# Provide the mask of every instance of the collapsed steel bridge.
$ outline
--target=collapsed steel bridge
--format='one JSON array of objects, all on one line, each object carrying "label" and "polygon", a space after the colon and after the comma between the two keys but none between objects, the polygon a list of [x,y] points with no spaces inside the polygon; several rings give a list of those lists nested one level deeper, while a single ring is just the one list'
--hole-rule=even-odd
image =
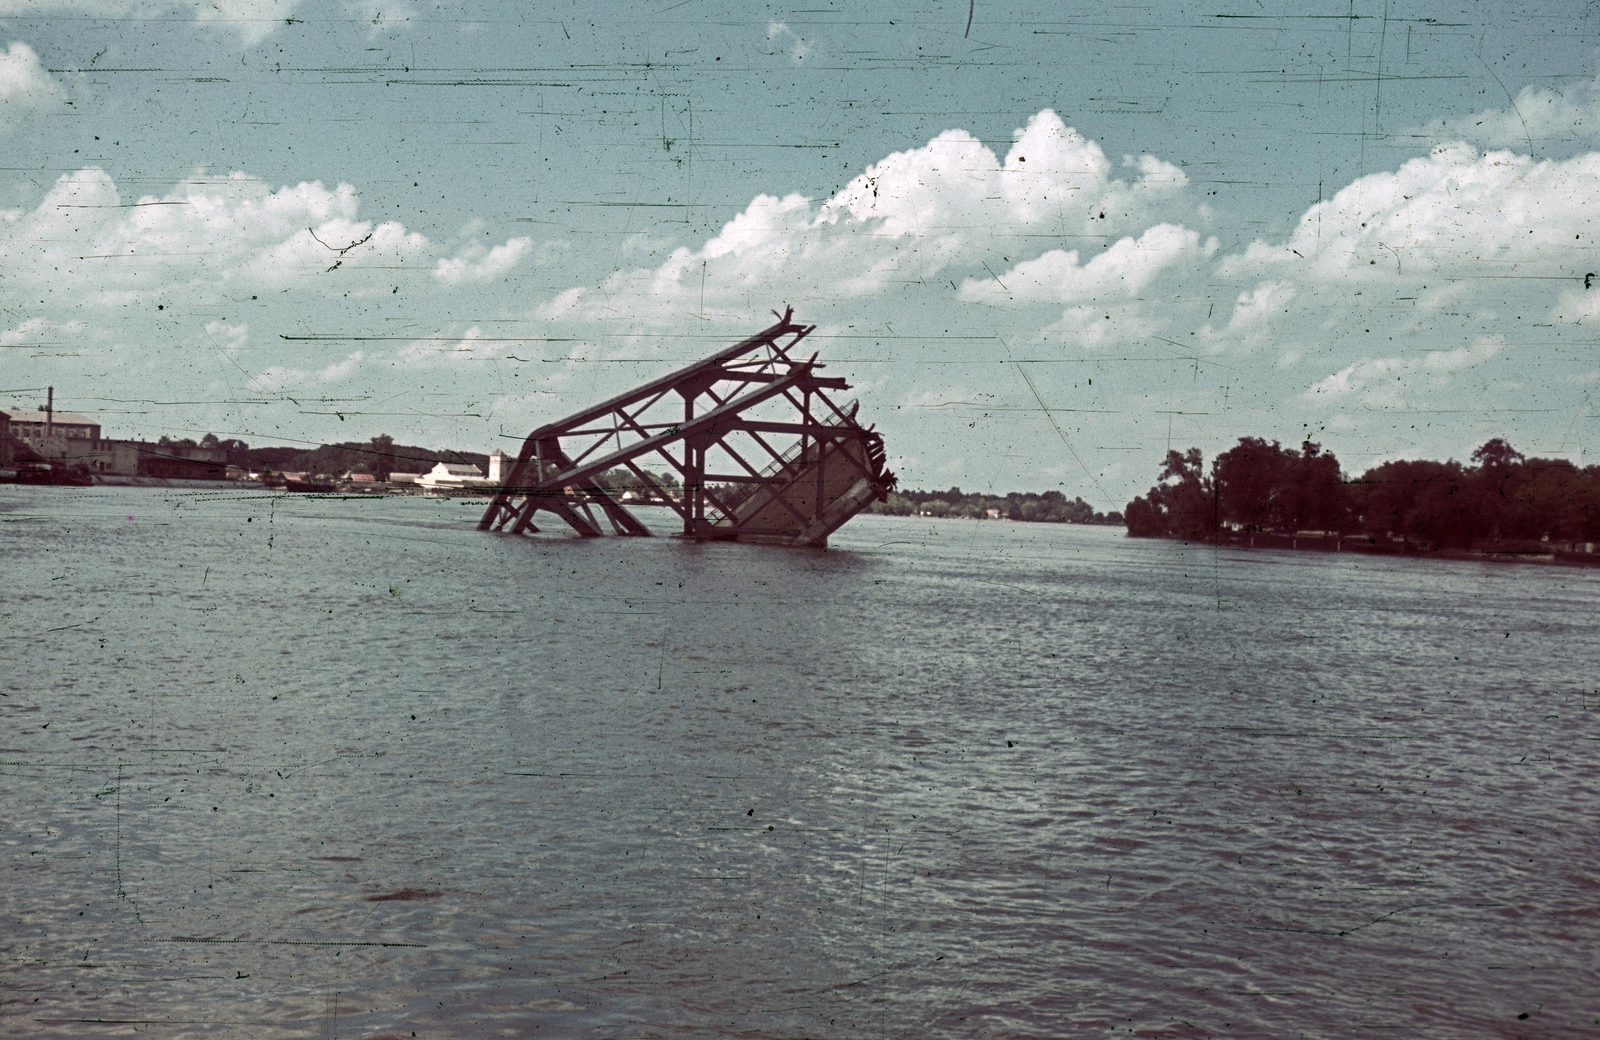
[{"label": "collapsed steel bridge", "polygon": [[[635,493],[678,512],[685,536],[701,540],[732,540],[821,547],[833,531],[895,486],[896,477],[886,470],[882,435],[856,421],[857,401],[840,407],[824,392],[850,389],[844,378],[819,376],[816,355],[801,359],[791,353],[815,327],[793,323],[791,307],[772,327],[705,359],[531,433],[478,528],[520,534],[537,532],[533,517],[539,509],[555,515],[584,537],[602,536],[602,518],[618,536],[649,536],[650,531],[622,504],[618,487],[606,487],[606,474],[623,468],[636,479]],[[643,467],[665,463],[681,484],[664,483]]]}]

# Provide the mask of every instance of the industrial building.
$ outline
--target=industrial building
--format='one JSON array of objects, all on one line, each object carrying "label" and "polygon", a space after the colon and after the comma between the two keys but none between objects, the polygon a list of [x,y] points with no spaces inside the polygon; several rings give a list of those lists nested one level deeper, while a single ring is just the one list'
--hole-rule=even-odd
[{"label": "industrial building", "polygon": [[10,469],[20,462],[42,460],[67,469],[80,467],[90,475],[222,480],[227,478],[226,453],[224,449],[103,438],[101,424],[79,414],[54,410],[52,386],[44,409],[11,411],[0,429],[0,468]]}]

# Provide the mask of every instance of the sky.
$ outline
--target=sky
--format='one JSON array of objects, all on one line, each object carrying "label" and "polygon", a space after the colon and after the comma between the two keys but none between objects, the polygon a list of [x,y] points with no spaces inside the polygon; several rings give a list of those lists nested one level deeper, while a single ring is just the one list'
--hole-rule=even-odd
[{"label": "sky", "polygon": [[419,0],[0,0],[0,409],[37,408],[51,385],[59,408],[95,416],[109,437],[237,437],[257,446],[391,437],[426,446],[513,451],[530,429],[742,338],[791,305],[829,374],[849,378],[905,487],[1061,491],[1111,510],[1151,485],[1168,448],[1222,451],[1242,436],[1323,444],[1351,475],[1394,458],[1466,458],[1488,438],[1504,437],[1525,454],[1600,463],[1600,225],[1600,6],[1582,3],[1243,2],[1156,5],[944,3],[424,3]]}]

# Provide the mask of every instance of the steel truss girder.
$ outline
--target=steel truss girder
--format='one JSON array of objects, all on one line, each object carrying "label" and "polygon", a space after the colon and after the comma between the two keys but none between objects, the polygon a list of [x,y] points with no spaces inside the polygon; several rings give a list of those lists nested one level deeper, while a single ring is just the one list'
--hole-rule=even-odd
[{"label": "steel truss girder", "polygon": [[[650,533],[603,482],[604,475],[618,469],[628,470],[642,495],[673,508],[683,522],[683,536],[704,540],[747,540],[822,547],[829,534],[874,500],[886,498],[896,479],[886,468],[882,436],[856,422],[854,402],[841,409],[825,392],[850,388],[843,378],[819,376],[816,356],[797,358],[791,352],[816,327],[796,324],[788,308],[776,324],[707,358],[529,433],[507,478],[480,521],[479,528],[519,534],[535,532],[534,515],[541,509],[558,516],[585,538],[603,535],[597,510],[617,535],[646,536]],[[643,467],[666,465],[667,474],[659,479]]]}]

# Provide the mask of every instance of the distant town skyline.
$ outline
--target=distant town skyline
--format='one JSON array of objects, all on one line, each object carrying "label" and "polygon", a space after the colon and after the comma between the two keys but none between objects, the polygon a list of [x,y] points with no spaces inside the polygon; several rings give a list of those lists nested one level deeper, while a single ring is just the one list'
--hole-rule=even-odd
[{"label": "distant town skyline", "polygon": [[58,409],[87,415],[120,438],[224,436],[264,445],[395,439],[471,451],[512,450],[530,429],[764,327],[785,304],[818,329],[806,344],[855,385],[906,486],[1052,490],[1114,510],[1145,489],[1167,447],[1224,450],[1243,434],[1325,444],[1353,472],[1393,458],[1462,458],[1493,436],[1533,455],[1593,464],[1600,376],[1600,258],[1592,215],[1600,195],[1600,14],[1583,4],[1382,4],[1120,8],[946,4],[825,4],[793,9],[706,2],[608,5],[227,0],[198,8],[160,0],[0,0],[0,410],[37,409],[52,384]]}]

